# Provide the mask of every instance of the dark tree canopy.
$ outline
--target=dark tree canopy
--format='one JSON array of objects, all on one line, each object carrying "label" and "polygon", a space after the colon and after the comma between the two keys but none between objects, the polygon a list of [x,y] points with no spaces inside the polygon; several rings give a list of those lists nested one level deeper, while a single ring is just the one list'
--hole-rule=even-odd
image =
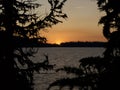
[{"label": "dark tree canopy", "polygon": [[119,38],[120,32],[120,8],[119,3],[120,5],[120,0],[114,0],[116,1],[112,0],[97,0],[97,5],[98,3],[99,10],[105,12],[105,15],[102,17],[101,18],[99,22],[99,24],[103,24],[103,32],[104,36],[108,39],[108,44],[107,49],[105,53],[106,56],[110,56],[108,55],[115,56],[120,56],[120,46],[119,41],[120,43],[120,36]]},{"label": "dark tree canopy", "polygon": [[62,12],[62,8],[66,0],[48,0],[48,4],[49,3],[51,7],[50,6],[50,10],[49,14],[45,14],[44,17],[41,18],[41,15],[39,15],[36,13],[31,13],[39,7],[41,7],[41,4],[36,3],[34,0],[8,0],[10,1],[6,0],[1,0],[0,3],[0,29],[1,27],[0,31],[12,32],[11,33],[12,35],[26,38],[32,38],[39,37],[39,35],[38,31],[42,29],[47,27],[51,27],[51,26],[56,24],[60,22],[63,22],[58,18],[67,18],[67,16],[66,14]]},{"label": "dark tree canopy", "polygon": [[[53,68],[53,66],[48,63],[45,63],[46,60],[42,62],[38,63],[35,63],[30,59],[37,50],[34,48],[22,48],[26,46],[23,46],[26,44],[30,41],[31,43],[31,39],[33,41],[32,43],[36,41],[45,42],[46,40],[46,38],[40,36],[39,31],[47,27],[51,27],[51,26],[61,22],[60,18],[67,18],[67,15],[61,11],[66,0],[47,0],[50,5],[50,10],[48,14],[44,15],[45,16],[41,18],[39,14],[32,12],[35,10],[40,7],[41,7],[41,4],[38,4],[37,0],[0,0],[0,74],[0,89],[3,90],[8,90],[6,89],[13,90],[33,90],[33,77],[34,71],[39,72],[41,68],[48,70],[49,68]],[[18,45],[21,44],[23,44],[22,45]],[[26,43],[24,44],[21,43]]]},{"label": "dark tree canopy", "polygon": [[120,8],[119,3],[120,5],[120,0],[114,0],[116,1],[112,0],[97,0],[97,3],[100,11],[104,11],[105,13],[106,14],[102,17],[101,18],[99,22],[99,23],[104,25],[103,28],[103,32],[104,36],[108,39],[110,38],[110,34],[114,31],[120,31]]}]

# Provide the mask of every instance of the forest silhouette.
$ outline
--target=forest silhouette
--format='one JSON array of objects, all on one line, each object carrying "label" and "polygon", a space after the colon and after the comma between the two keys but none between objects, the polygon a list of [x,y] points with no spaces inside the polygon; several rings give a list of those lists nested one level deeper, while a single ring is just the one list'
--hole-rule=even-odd
[{"label": "forest silhouette", "polygon": [[[68,42],[63,42],[59,44],[54,43],[52,44],[53,43],[41,42],[40,40],[40,42],[36,40],[23,40],[25,39],[21,40],[22,43],[18,42],[17,43],[19,46],[30,47],[30,46],[39,48],[46,47],[105,47],[106,46],[106,42],[101,42],[97,41],[91,42],[86,41],[86,42],[79,41],[75,42],[76,41],[72,42],[74,41]],[[19,41],[18,39],[15,40]]]},{"label": "forest silhouette", "polygon": [[[41,4],[39,4],[35,1],[37,0],[0,0],[0,90],[33,90],[33,84],[34,86],[33,80],[33,76],[34,72],[36,72],[40,73],[40,69],[42,68],[46,70],[52,69],[53,65],[50,65],[48,61],[46,64],[47,58],[42,62],[36,63],[30,59],[31,56],[32,58],[36,52],[37,54],[37,50],[31,46],[29,47],[27,46],[26,48],[26,44],[34,43],[34,42],[38,41],[44,43],[46,42],[46,38],[40,36],[39,31],[47,27],[50,27],[59,23],[63,23],[62,22],[60,18],[67,18],[67,16],[66,14],[62,12],[62,9],[66,0],[48,0],[48,2],[50,6],[50,12],[46,14],[46,12],[42,18],[41,19],[41,15],[37,15],[39,14],[32,12],[37,9],[41,7]],[[25,44],[21,44],[24,43],[26,43]]]},{"label": "forest silhouette", "polygon": [[59,90],[61,90],[65,87],[69,87],[69,90],[74,90],[75,87],[78,87],[79,90],[119,90],[120,88],[120,82],[119,84],[120,78],[120,0],[96,0],[97,2],[98,8],[101,12],[105,12],[104,16],[101,16],[100,21],[99,19],[99,24],[102,24],[103,26],[103,34],[108,41],[107,40],[107,45],[104,47],[106,48],[103,54],[103,57],[98,56],[94,57],[86,57],[79,60],[79,68],[75,67],[67,67],[65,66],[62,68],[57,69],[56,72],[62,71],[68,74],[73,74],[76,76],[74,77],[69,77],[68,75],[64,78],[59,79],[54,82],[50,84],[47,90],[52,90],[52,87],[57,86],[59,87]]}]

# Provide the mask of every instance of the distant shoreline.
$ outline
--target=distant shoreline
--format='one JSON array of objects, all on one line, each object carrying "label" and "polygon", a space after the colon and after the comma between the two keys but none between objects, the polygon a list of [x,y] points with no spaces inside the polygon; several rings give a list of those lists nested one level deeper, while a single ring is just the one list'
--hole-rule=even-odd
[{"label": "distant shoreline", "polygon": [[29,47],[106,47],[107,43],[105,42],[66,42],[62,43],[60,45],[56,44],[44,43],[35,43],[25,44],[22,46]]}]

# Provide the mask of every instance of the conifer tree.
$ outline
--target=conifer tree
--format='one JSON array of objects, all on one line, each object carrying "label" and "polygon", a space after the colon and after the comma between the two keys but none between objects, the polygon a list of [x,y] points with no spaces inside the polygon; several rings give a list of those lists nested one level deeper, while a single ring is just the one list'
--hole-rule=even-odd
[{"label": "conifer tree", "polygon": [[48,70],[50,66],[50,65],[43,62],[44,63],[34,63],[29,57],[33,56],[33,54],[37,51],[33,48],[23,48],[25,44],[29,44],[31,41],[32,40],[39,40],[43,42],[46,40],[46,39],[40,36],[39,31],[47,27],[50,27],[57,24],[61,22],[60,18],[67,18],[67,15],[61,11],[66,0],[48,0],[48,2],[50,5],[50,11],[41,18],[37,13],[33,13],[33,11],[42,6],[40,5],[42,4],[38,4],[37,0],[0,0],[0,85],[1,90],[8,90],[6,89],[13,90],[32,90],[33,88],[33,75],[34,71],[35,71],[39,72],[40,68],[42,68]]}]

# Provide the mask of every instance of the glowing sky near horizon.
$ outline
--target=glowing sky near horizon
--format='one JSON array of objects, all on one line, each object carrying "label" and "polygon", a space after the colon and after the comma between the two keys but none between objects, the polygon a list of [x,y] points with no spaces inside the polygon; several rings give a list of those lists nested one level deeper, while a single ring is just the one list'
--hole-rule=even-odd
[{"label": "glowing sky near horizon", "polygon": [[77,41],[104,41],[106,40],[103,35],[102,32],[102,25],[98,25],[98,22],[100,18],[102,15],[101,11],[100,13],[99,11],[95,0],[67,0],[67,1],[64,6],[63,11],[64,12],[68,15],[68,16],[67,20],[63,20],[63,23],[60,23],[56,25],[51,28],[48,28],[47,32],[42,32],[42,35],[46,37],[48,41],[48,43],[58,43],[58,44],[62,42]]}]

